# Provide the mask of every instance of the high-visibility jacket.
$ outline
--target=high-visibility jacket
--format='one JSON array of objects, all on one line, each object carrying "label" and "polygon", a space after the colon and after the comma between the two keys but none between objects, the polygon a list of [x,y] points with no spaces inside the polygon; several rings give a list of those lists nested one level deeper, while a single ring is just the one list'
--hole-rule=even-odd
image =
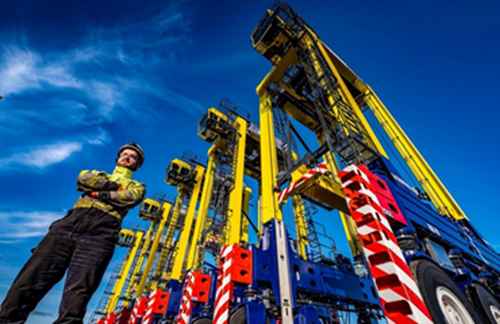
[{"label": "high-visibility jacket", "polygon": [[[139,204],[144,198],[146,191],[145,185],[132,179],[132,170],[123,167],[117,166],[112,175],[103,171],[91,170],[93,171],[85,170],[81,171],[77,180],[77,190],[84,192],[75,204],[73,208],[91,208],[93,207],[106,212],[122,220],[126,215],[129,210]],[[101,195],[110,197],[106,199],[90,197],[91,191],[109,192],[109,195]],[[119,185],[126,190],[117,191]]]}]

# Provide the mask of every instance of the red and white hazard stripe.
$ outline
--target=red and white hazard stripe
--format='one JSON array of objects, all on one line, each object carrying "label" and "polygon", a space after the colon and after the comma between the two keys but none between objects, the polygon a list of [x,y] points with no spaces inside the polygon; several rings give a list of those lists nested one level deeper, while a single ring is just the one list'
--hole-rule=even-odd
[{"label": "red and white hazard stripe", "polygon": [[147,302],[147,298],[146,297],[142,297],[137,299],[136,298],[131,315],[129,319],[128,324],[137,324],[142,317],[142,313],[144,309],[145,303]]},{"label": "red and white hazard stripe", "polygon": [[217,236],[213,236],[215,237],[212,237],[208,240],[204,242],[198,246],[198,250],[203,248],[209,243],[216,243],[218,241],[218,237]]},{"label": "red and white hazard stripe", "polygon": [[109,313],[108,313],[104,321],[104,324],[114,324],[116,320],[116,314],[113,312]]},{"label": "red and white hazard stripe", "polygon": [[[355,165],[351,165],[341,172],[341,176],[353,172],[362,178],[357,192],[346,198],[357,227],[358,234],[368,261],[371,273],[377,287],[384,311],[387,317],[388,323],[429,324],[433,323],[419,290],[396,239],[388,220],[385,216],[376,193],[370,183],[368,172]],[[384,278],[391,278],[394,283],[394,276],[400,282],[392,285],[379,286],[379,282],[384,282]],[[391,305],[409,305],[410,313],[403,313],[400,307],[391,307]],[[350,186],[355,180],[347,180],[342,183],[344,189]],[[373,239],[368,244],[362,239],[368,236]],[[387,256],[383,258],[376,258],[379,256]],[[356,203],[349,203],[355,199]],[[361,220],[358,225],[357,220]],[[371,199],[362,199],[367,197]]]},{"label": "red and white hazard stripe", "polygon": [[128,320],[130,315],[131,309],[130,307],[125,306],[121,308],[117,315],[116,319],[116,323],[119,324],[123,324],[127,323]]},{"label": "red and white hazard stripe", "polygon": [[320,175],[325,174],[329,171],[328,170],[327,167],[325,163],[321,163],[293,183],[291,184],[286,188],[281,191],[278,196],[278,203],[281,205],[284,201],[291,193],[305,184],[307,180],[308,180],[314,176],[320,174]]},{"label": "red and white hazard stripe", "polygon": [[224,246],[222,250],[220,255],[221,265],[221,272],[218,277],[218,285],[216,293],[216,297],[215,301],[213,323],[216,324],[227,324],[229,316],[229,305],[232,298],[231,270],[232,260],[232,256],[233,246]]},{"label": "red and white hazard stripe", "polygon": [[154,315],[153,310],[156,300],[158,290],[152,290],[149,295],[149,299],[144,316],[142,320],[141,324],[149,324],[153,322]]},{"label": "red and white hazard stripe", "polygon": [[193,292],[193,288],[195,284],[195,277],[190,270],[186,275],[186,279],[184,285],[183,292],[180,305],[177,324],[189,324],[191,318],[193,301],[192,300]]}]

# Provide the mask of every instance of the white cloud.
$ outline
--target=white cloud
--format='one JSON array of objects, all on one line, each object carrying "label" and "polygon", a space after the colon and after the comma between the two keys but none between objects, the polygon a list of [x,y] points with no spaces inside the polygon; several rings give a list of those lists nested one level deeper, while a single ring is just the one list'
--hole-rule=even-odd
[{"label": "white cloud", "polygon": [[174,92],[173,91],[165,90],[165,100],[171,104],[181,108],[184,111],[191,113],[195,116],[199,116],[201,112],[202,113],[206,112],[207,107],[196,101],[190,98]]},{"label": "white cloud", "polygon": [[[0,155],[0,169],[14,169],[18,166],[30,166],[35,172],[64,161],[83,149],[83,145],[101,145],[111,142],[110,136],[103,129],[115,121],[140,123],[150,125],[167,117],[163,107],[197,115],[206,110],[205,106],[181,92],[172,90],[168,85],[175,84],[174,74],[168,71],[179,69],[179,61],[183,60],[186,44],[190,44],[189,33],[189,21],[178,9],[178,4],[170,4],[154,17],[139,16],[127,22],[118,22],[109,28],[91,26],[85,37],[67,44],[78,44],[70,48],[42,50],[30,45],[28,37],[22,33],[11,38],[0,32],[3,41],[0,47],[0,92],[5,98],[1,101],[0,133],[13,138],[35,138],[42,146],[25,146],[18,141],[5,148],[4,155]],[[46,137],[63,132],[71,134],[71,138],[54,143]],[[100,131],[94,138],[89,132],[90,126]]]},{"label": "white cloud", "polygon": [[82,144],[77,142],[60,142],[58,143],[36,147],[28,152],[15,154],[10,157],[0,160],[0,166],[3,166],[13,164],[20,164],[34,167],[42,169],[50,165],[58,163],[65,160],[74,153],[82,149]]},{"label": "white cloud", "polygon": [[40,58],[36,53],[21,49],[15,46],[4,46],[2,58],[1,62],[4,69],[0,70],[0,87],[3,95],[8,95],[11,93],[21,92],[26,89],[33,88],[38,88],[40,87],[36,73],[36,66],[40,60]]},{"label": "white cloud", "polygon": [[93,136],[82,136],[83,140],[79,141],[64,142],[60,141],[49,144],[36,146],[28,148],[25,152],[20,153],[16,153],[8,157],[0,159],[0,170],[21,165],[32,167],[27,170],[41,170],[49,166],[65,161],[76,153],[82,150],[85,144],[100,146],[111,142],[111,136],[104,130],[99,127],[99,133]]},{"label": "white cloud", "polygon": [[110,143],[111,141],[111,139],[108,133],[102,129],[99,129],[100,133],[96,136],[92,138],[88,138],[87,141],[89,144],[94,145],[98,145],[98,146]]},{"label": "white cloud", "polygon": [[118,90],[115,84],[105,82],[95,81],[92,84],[93,92],[92,96],[100,102],[100,112],[103,117],[109,120],[113,119],[113,113],[114,109],[120,102],[120,100],[123,96],[122,91]]},{"label": "white cloud", "polygon": [[64,212],[40,212],[37,211],[33,212],[24,212],[0,213],[0,221],[2,225],[0,228],[0,236],[3,239],[17,239],[19,240],[29,238],[42,236],[46,234],[49,226],[55,220],[64,216]]},{"label": "white cloud", "polygon": [[40,80],[46,82],[51,85],[57,87],[61,87],[82,88],[83,85],[81,81],[76,78],[69,70],[71,65],[62,63],[64,64],[57,63],[53,63],[48,65],[42,69],[40,69]]},{"label": "white cloud", "polygon": [[[86,125],[90,122],[99,124],[125,118],[133,118],[149,122],[155,109],[138,104],[138,99],[147,96],[165,101],[164,90],[166,84],[162,78],[169,75],[163,71],[177,66],[177,55],[182,54],[184,44],[190,41],[187,39],[189,21],[172,5],[154,17],[139,20],[111,28],[91,27],[88,31],[88,36],[79,41],[80,46],[61,51],[39,52],[29,46],[25,36],[15,37],[23,41],[4,41],[4,46],[0,50],[0,92],[4,96],[3,109],[7,114],[23,114],[24,110],[40,110],[32,124],[37,124],[41,118],[49,123],[53,120],[48,106],[57,108],[62,118],[58,125]],[[42,101],[32,101],[21,107],[13,107],[6,110],[9,96],[31,94],[35,93]],[[15,125],[28,123],[24,118],[0,118],[0,129],[15,130]],[[78,117],[76,118],[71,110],[76,110]]]},{"label": "white cloud", "polygon": [[6,96],[15,93],[21,93],[27,90],[38,89],[42,88],[43,83],[56,87],[66,87],[81,88],[82,84],[72,75],[71,66],[68,62],[57,60],[45,62],[39,54],[32,50],[15,45],[4,46],[0,62],[4,68],[0,70],[0,89],[2,89],[2,95]]}]

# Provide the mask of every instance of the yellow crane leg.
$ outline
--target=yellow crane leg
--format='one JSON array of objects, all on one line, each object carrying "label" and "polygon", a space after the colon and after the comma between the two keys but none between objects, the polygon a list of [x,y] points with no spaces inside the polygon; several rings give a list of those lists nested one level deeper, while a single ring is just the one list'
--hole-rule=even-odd
[{"label": "yellow crane leg", "polygon": [[[352,253],[354,257],[358,257],[359,255],[363,253],[363,249],[358,237],[357,228],[351,216],[350,215],[339,210],[339,214],[343,224],[345,233]],[[332,152],[327,152],[324,157],[325,161],[327,161],[327,167],[331,174],[331,175],[335,182],[339,182],[338,174],[340,171],[338,166],[339,164],[335,156]],[[318,135],[318,141],[320,145],[324,142],[324,136]]]},{"label": "yellow crane leg", "polygon": [[309,246],[307,225],[305,212],[303,199],[298,195],[294,195],[292,198],[292,204],[294,211],[294,215],[296,230],[297,247],[299,255],[305,260],[307,259],[306,246]]},{"label": "yellow crane leg", "polygon": [[249,221],[248,219],[249,215],[250,199],[252,191],[249,187],[245,187],[243,195],[243,202],[242,211],[246,216],[242,217],[241,234],[241,241],[246,244],[248,243],[249,229]]},{"label": "yellow crane leg", "polygon": [[290,301],[292,297],[290,271],[287,246],[287,239],[285,233],[285,227],[281,210],[278,203],[278,193],[275,189],[277,185],[278,164],[276,150],[276,141],[273,122],[271,97],[266,88],[260,87],[268,82],[265,79],[257,89],[260,99],[261,151],[261,175],[262,221],[266,223],[273,220],[276,227],[275,237],[276,239],[276,252],[278,256],[278,260],[276,266],[278,270],[282,323],[288,324],[293,323],[292,308]]},{"label": "yellow crane leg", "polygon": [[262,210],[262,201],[261,188],[259,188],[259,196],[257,209],[258,209],[257,213],[258,231],[259,235],[257,244],[256,245],[258,248],[260,245],[260,236],[263,232]]},{"label": "yellow crane leg", "polygon": [[173,280],[182,281],[183,267],[188,247],[189,239],[191,235],[191,230],[195,215],[197,202],[200,194],[201,185],[204,174],[205,168],[200,165],[196,165],[195,168],[196,175],[195,176],[195,185],[192,191],[191,197],[185,219],[184,225],[176,248],[177,252],[175,257],[171,274],[169,279]]},{"label": "yellow crane leg", "polygon": [[127,252],[126,260],[123,264],[118,277],[116,281],[109,300],[105,308],[104,313],[108,314],[114,311],[116,307],[122,290],[126,281],[129,272],[134,260],[143,237],[143,232],[137,231],[134,236],[134,246]]},{"label": "yellow crane leg", "polygon": [[151,247],[148,259],[144,268],[141,280],[138,285],[136,291],[135,298],[141,297],[144,291],[149,274],[154,261],[156,252],[160,242],[161,237],[171,209],[171,203],[164,202],[162,210],[162,217],[155,235],[155,238]]},{"label": "yellow crane leg", "polygon": [[368,90],[365,93],[365,100],[379,122],[403,158],[438,211],[442,215],[448,215],[458,220],[467,218],[465,214],[420,153],[397,122],[370,87],[366,85]]},{"label": "yellow crane leg", "polygon": [[[199,206],[194,230],[189,248],[189,251],[187,257],[186,269],[199,269],[198,261],[199,259],[198,247],[201,242],[203,229],[205,225],[209,209],[216,168],[217,156],[213,146],[209,151],[209,158],[204,179],[204,183]],[[200,256],[200,260],[204,259]]]},{"label": "yellow crane leg", "polygon": [[[261,189],[262,211],[262,223],[266,223],[272,219],[282,220],[282,213],[279,207],[277,198],[278,194],[274,189],[277,185],[278,161],[277,163],[276,141],[273,120],[271,98],[269,92],[259,87],[257,92],[260,96],[260,113],[261,147]],[[264,80],[261,84],[265,84]]]},{"label": "yellow crane leg", "polygon": [[154,290],[158,288],[159,283],[158,278],[167,278],[166,263],[167,259],[172,247],[171,247],[173,238],[176,231],[180,213],[186,192],[186,188],[182,186],[178,188],[178,195],[174,207],[172,214],[171,220],[166,233],[163,247],[160,252],[160,254],[156,268],[153,277],[156,279],[152,281],[150,289]]},{"label": "yellow crane leg", "polygon": [[[322,43],[312,30],[308,29],[311,37],[304,37],[305,46],[310,48],[316,45],[319,49],[322,57],[327,62],[328,66],[334,74],[340,87],[342,97],[343,97],[352,109],[352,112],[357,116],[368,136],[367,140],[371,141],[372,148],[385,157],[388,157],[383,147],[375,135],[372,129],[355,100],[352,96],[340,74],[330,58]],[[320,66],[314,66],[315,70],[319,73],[323,73],[326,71],[321,71]],[[334,100],[330,95],[329,101],[333,104]],[[338,121],[342,123],[346,121]]]},{"label": "yellow crane leg", "polygon": [[339,211],[344,228],[353,257],[357,257],[363,253],[363,251],[357,232],[356,224],[350,215]]},{"label": "yellow crane leg", "polygon": [[153,236],[157,225],[157,221],[152,221],[149,229],[145,236],[139,256],[134,268],[133,272],[122,303],[123,306],[128,306],[132,296],[139,282],[138,282],[144,262],[147,257],[151,242]]},{"label": "yellow crane leg", "polygon": [[239,244],[241,239],[242,212],[243,200],[244,180],[246,136],[247,130],[247,123],[244,119],[237,117],[233,126],[234,126],[237,131],[237,142],[235,155],[233,157],[236,161],[233,165],[233,173],[234,189],[230,192],[229,203],[229,212],[227,224],[227,231],[225,237],[226,238],[225,245],[232,245],[236,243]]}]

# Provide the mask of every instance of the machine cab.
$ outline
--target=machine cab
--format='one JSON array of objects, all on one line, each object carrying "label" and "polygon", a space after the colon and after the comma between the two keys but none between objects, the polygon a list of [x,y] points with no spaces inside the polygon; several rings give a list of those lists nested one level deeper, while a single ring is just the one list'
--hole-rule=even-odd
[{"label": "machine cab", "polygon": [[139,214],[139,218],[143,219],[148,221],[154,219],[159,218],[159,212],[161,207],[159,202],[149,198],[146,198],[143,202],[140,209]]},{"label": "machine cab", "polygon": [[131,230],[126,229],[122,229],[119,234],[119,240],[117,243],[117,245],[125,247],[130,247],[134,246],[135,237],[135,233]]},{"label": "machine cab", "polygon": [[283,56],[287,44],[290,38],[290,26],[288,14],[281,4],[276,6],[272,9],[268,9],[251,35],[252,44],[255,50],[256,50],[265,57],[272,62],[275,63]]},{"label": "machine cab", "polygon": [[165,182],[173,186],[177,186],[180,184],[188,182],[192,176],[192,168],[188,163],[178,159],[174,159],[168,167],[166,171]]},{"label": "machine cab", "polygon": [[198,124],[198,135],[209,143],[213,143],[217,138],[228,138],[230,134],[234,131],[234,129],[230,120],[227,116],[218,110],[214,108],[209,108],[200,120]]}]

